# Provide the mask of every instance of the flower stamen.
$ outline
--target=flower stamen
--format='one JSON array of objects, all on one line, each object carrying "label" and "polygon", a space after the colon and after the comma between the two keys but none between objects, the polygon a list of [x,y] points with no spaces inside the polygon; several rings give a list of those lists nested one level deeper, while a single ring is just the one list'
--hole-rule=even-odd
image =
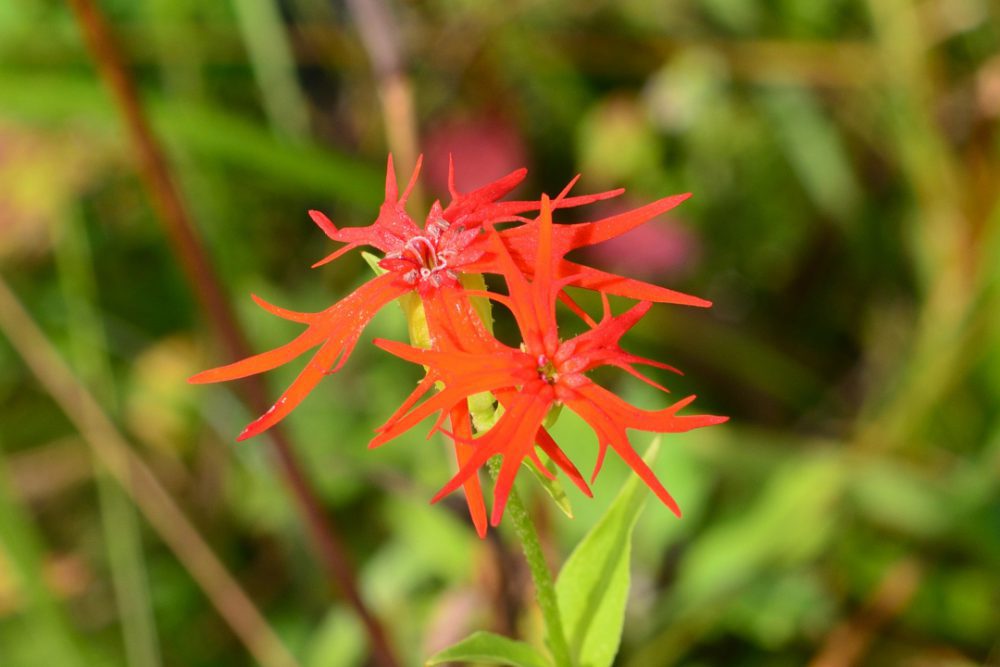
[{"label": "flower stamen", "polygon": [[538,375],[541,380],[550,385],[555,385],[559,379],[559,374],[557,369],[553,362],[544,354],[540,354],[537,358]]}]

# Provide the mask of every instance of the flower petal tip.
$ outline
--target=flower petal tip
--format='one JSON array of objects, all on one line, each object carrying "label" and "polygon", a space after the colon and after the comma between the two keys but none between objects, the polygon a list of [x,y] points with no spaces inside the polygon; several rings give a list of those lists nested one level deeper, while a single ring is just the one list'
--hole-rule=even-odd
[{"label": "flower petal tip", "polygon": [[187,382],[190,384],[205,384],[216,381],[211,378],[212,370],[206,370],[195,374],[187,378]]},{"label": "flower petal tip", "polygon": [[241,442],[259,435],[271,428],[277,421],[266,421],[274,409],[272,406],[265,414],[248,424],[239,435],[236,439],[237,442]]},{"label": "flower petal tip", "polygon": [[318,210],[310,209],[308,214],[315,224],[331,239],[336,240],[336,238],[338,231],[334,224],[325,214]]},{"label": "flower petal tip", "polygon": [[384,445],[392,439],[391,437],[386,437],[385,432],[389,427],[388,423],[376,429],[376,434],[369,442],[367,446],[369,450],[377,449]]}]

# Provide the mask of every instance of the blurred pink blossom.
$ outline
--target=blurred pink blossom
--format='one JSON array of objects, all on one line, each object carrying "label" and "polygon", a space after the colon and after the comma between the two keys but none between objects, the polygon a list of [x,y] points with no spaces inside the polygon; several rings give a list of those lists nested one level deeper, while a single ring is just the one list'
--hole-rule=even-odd
[{"label": "blurred pink blossom", "polygon": [[430,128],[423,141],[425,160],[424,164],[426,181],[434,192],[443,193],[447,192],[449,154],[453,157],[456,167],[456,183],[459,190],[470,191],[516,170],[529,162],[524,141],[516,127],[499,116],[482,116],[471,118],[450,118]]},{"label": "blurred pink blossom", "polygon": [[[587,249],[587,257],[610,271],[654,282],[663,277],[675,278],[691,271],[698,263],[701,253],[701,240],[697,233],[671,213],[636,228],[627,233]],[[597,217],[611,216],[634,208],[637,203],[626,196],[593,205]]]}]

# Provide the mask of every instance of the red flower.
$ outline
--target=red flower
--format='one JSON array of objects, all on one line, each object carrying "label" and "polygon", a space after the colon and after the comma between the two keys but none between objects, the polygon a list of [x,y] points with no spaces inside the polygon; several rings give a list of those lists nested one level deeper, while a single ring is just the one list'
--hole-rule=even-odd
[{"label": "red flower", "polygon": [[[258,435],[286,417],[326,375],[337,371],[347,360],[369,320],[385,305],[408,293],[416,292],[421,300],[432,340],[453,342],[439,349],[478,355],[480,361],[498,345],[473,312],[458,280],[462,273],[499,273],[509,281],[533,276],[537,257],[549,257],[543,266],[546,275],[534,281],[564,300],[599,332],[611,331],[622,318],[611,318],[597,326],[561,289],[570,280],[576,285],[637,299],[704,307],[710,304],[702,299],[576,264],[563,258],[568,251],[615,237],[680,204],[688,195],[671,196],[635,210],[588,223],[552,227],[551,209],[579,206],[619,195],[621,190],[575,197],[567,196],[576,179],[552,202],[545,200],[545,224],[521,216],[543,206],[540,201],[499,201],[523,180],[527,172],[523,168],[476,190],[463,194],[455,188],[453,167],[449,176],[450,203],[445,208],[435,201],[421,229],[404,209],[419,173],[420,161],[401,196],[389,156],[384,201],[373,225],[339,229],[319,211],[309,211],[313,221],[333,240],[346,244],[314,265],[322,265],[359,246],[370,246],[385,254],[378,265],[385,271],[324,311],[313,313],[291,312],[253,296],[258,305],[277,316],[306,325],[306,330],[285,345],[191,377],[193,383],[228,381],[271,370],[318,346],[314,356],[271,408],[241,431],[238,441]],[[456,397],[463,385],[450,375],[444,394],[455,399],[442,409],[441,420],[450,416],[457,458],[464,473],[448,489],[464,484],[474,522],[481,535],[485,533],[485,509],[476,475],[468,473],[482,465],[484,447],[473,437],[466,400],[475,390]],[[547,433],[536,426],[532,435],[544,452],[586,492],[590,492],[580,474]],[[522,384],[508,381],[486,387],[503,405],[520,409],[523,401],[514,389]],[[638,359],[623,354],[610,356],[601,363],[620,365],[637,374],[630,364]],[[420,388],[425,393],[434,383],[425,379]],[[509,228],[497,231],[496,224],[513,223]],[[533,328],[521,327],[526,336],[535,335]],[[519,456],[535,457],[532,447]],[[409,423],[409,415],[400,416],[399,423]],[[501,359],[507,353],[496,347]],[[532,418],[540,404],[533,404]],[[546,325],[554,332],[554,320]],[[506,499],[507,490],[496,497]]]},{"label": "red flower", "polygon": [[[372,246],[385,254],[379,265],[388,272],[366,283],[331,307],[317,313],[302,313],[279,308],[253,295],[255,302],[273,315],[308,325],[306,330],[287,344],[242,360],[196,374],[188,380],[194,384],[228,381],[271,370],[318,346],[317,353],[272,407],[246,427],[237,439],[242,440],[258,435],[286,417],[326,375],[335,372],[346,362],[366,325],[382,307],[408,292],[416,290],[426,304],[442,286],[457,287],[459,273],[499,272],[493,253],[488,253],[483,226],[507,222],[528,223],[499,232],[518,263],[529,268],[535,247],[535,223],[519,216],[540,207],[537,201],[496,201],[522,182],[527,172],[523,168],[470,193],[459,193],[455,187],[453,169],[450,181],[451,203],[445,208],[435,201],[422,230],[405,211],[405,204],[419,174],[420,160],[400,197],[391,156],[388,161],[384,202],[374,224],[364,227],[338,228],[322,213],[310,210],[310,216],[329,238],[347,244],[313,265],[322,265],[359,246]],[[614,237],[681,203],[689,195],[679,195],[597,222],[560,226],[554,245],[562,252]],[[560,260],[557,269],[560,275],[578,274],[578,285],[631,297],[698,306],[711,305],[707,301]],[[619,195],[622,190],[575,197],[565,197],[575,179],[555,202],[554,208],[574,207]]]},{"label": "red flower", "polygon": [[[514,315],[524,342],[519,349],[502,344],[474,323],[474,315],[451,290],[443,293],[463,332],[461,336],[437,336],[433,349],[421,349],[393,341],[375,340],[377,346],[428,369],[426,376],[394,416],[382,426],[370,446],[377,446],[397,436],[435,413],[440,415],[431,432],[439,430],[445,417],[464,410],[468,396],[491,391],[505,410],[494,427],[474,439],[458,432],[451,434],[456,441],[468,443],[474,450],[451,481],[434,497],[435,502],[476,476],[479,468],[495,454],[504,457],[495,490],[491,524],[498,524],[521,462],[527,457],[538,463],[535,447],[541,447],[582,490],[589,492],[581,476],[541,426],[551,407],[563,403],[593,427],[600,446],[591,481],[597,476],[609,445],[678,516],[678,505],[627,441],[627,428],[659,432],[679,432],[723,422],[728,418],[708,415],[681,416],[676,413],[695,399],[692,395],[660,411],[637,409],[593,382],[585,374],[598,366],[614,365],[662,389],[635,369],[635,363],[671,369],[666,365],[629,354],[618,345],[622,336],[650,309],[650,300],[641,302],[619,316],[612,316],[605,296],[604,318],[590,330],[567,341],[560,341],[555,315],[555,300],[568,283],[594,285],[593,270],[582,267],[580,272],[569,275],[571,264],[562,258],[567,251],[582,244],[575,235],[583,231],[585,239],[594,237],[600,226],[569,226],[565,231],[553,226],[549,199],[543,197],[538,221],[516,230],[531,229],[537,236],[506,237],[492,230],[488,235],[492,257],[491,267],[504,275],[510,295],[467,293],[489,297],[506,305]],[[535,247],[533,266],[526,272],[519,265],[531,245]],[[606,282],[627,291],[635,288],[612,276]],[[440,392],[416,405],[437,383],[444,383]]]}]

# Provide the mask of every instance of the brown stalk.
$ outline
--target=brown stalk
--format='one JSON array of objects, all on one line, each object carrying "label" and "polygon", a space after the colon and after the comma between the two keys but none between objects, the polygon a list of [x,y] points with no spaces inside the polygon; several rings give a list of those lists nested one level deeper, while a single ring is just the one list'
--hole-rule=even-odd
[{"label": "brown stalk", "polygon": [[[164,150],[155,137],[143,111],[134,82],[114,41],[108,24],[94,0],[69,0],[101,77],[110,89],[139,159],[139,170],[163,226],[202,307],[211,322],[229,358],[234,359],[250,356],[250,349],[205,251],[179,192],[172,179]],[[337,585],[362,622],[368,635],[373,656],[381,667],[396,667],[399,663],[381,624],[361,598],[356,577],[343,544],[302,469],[284,432],[276,427],[269,431],[284,480],[292,495],[325,571]],[[259,376],[252,376],[243,383],[245,401],[252,412],[261,413],[269,406],[265,384]]]},{"label": "brown stalk", "polygon": [[[398,32],[389,8],[380,0],[348,0],[348,8],[356,25],[373,71],[380,100],[387,143],[395,158],[396,163],[408,169],[416,162],[418,150],[417,126],[411,81],[405,70]],[[422,207],[422,195],[418,188],[410,197],[411,208],[418,210]]]},{"label": "brown stalk", "polygon": [[903,559],[889,568],[868,600],[855,616],[842,622],[833,628],[814,659],[809,663],[809,667],[849,667],[859,663],[879,632],[899,614],[904,611],[915,593],[922,578],[922,568],[915,560]]},{"label": "brown stalk", "polygon": [[37,378],[81,434],[97,460],[123,488],[153,527],[199,585],[219,613],[257,662],[266,667],[298,667],[297,662],[234,578],[225,568],[208,545],[152,471],[133,449],[104,412],[97,401],[75,376],[11,291],[4,280],[0,277],[0,328]]}]

